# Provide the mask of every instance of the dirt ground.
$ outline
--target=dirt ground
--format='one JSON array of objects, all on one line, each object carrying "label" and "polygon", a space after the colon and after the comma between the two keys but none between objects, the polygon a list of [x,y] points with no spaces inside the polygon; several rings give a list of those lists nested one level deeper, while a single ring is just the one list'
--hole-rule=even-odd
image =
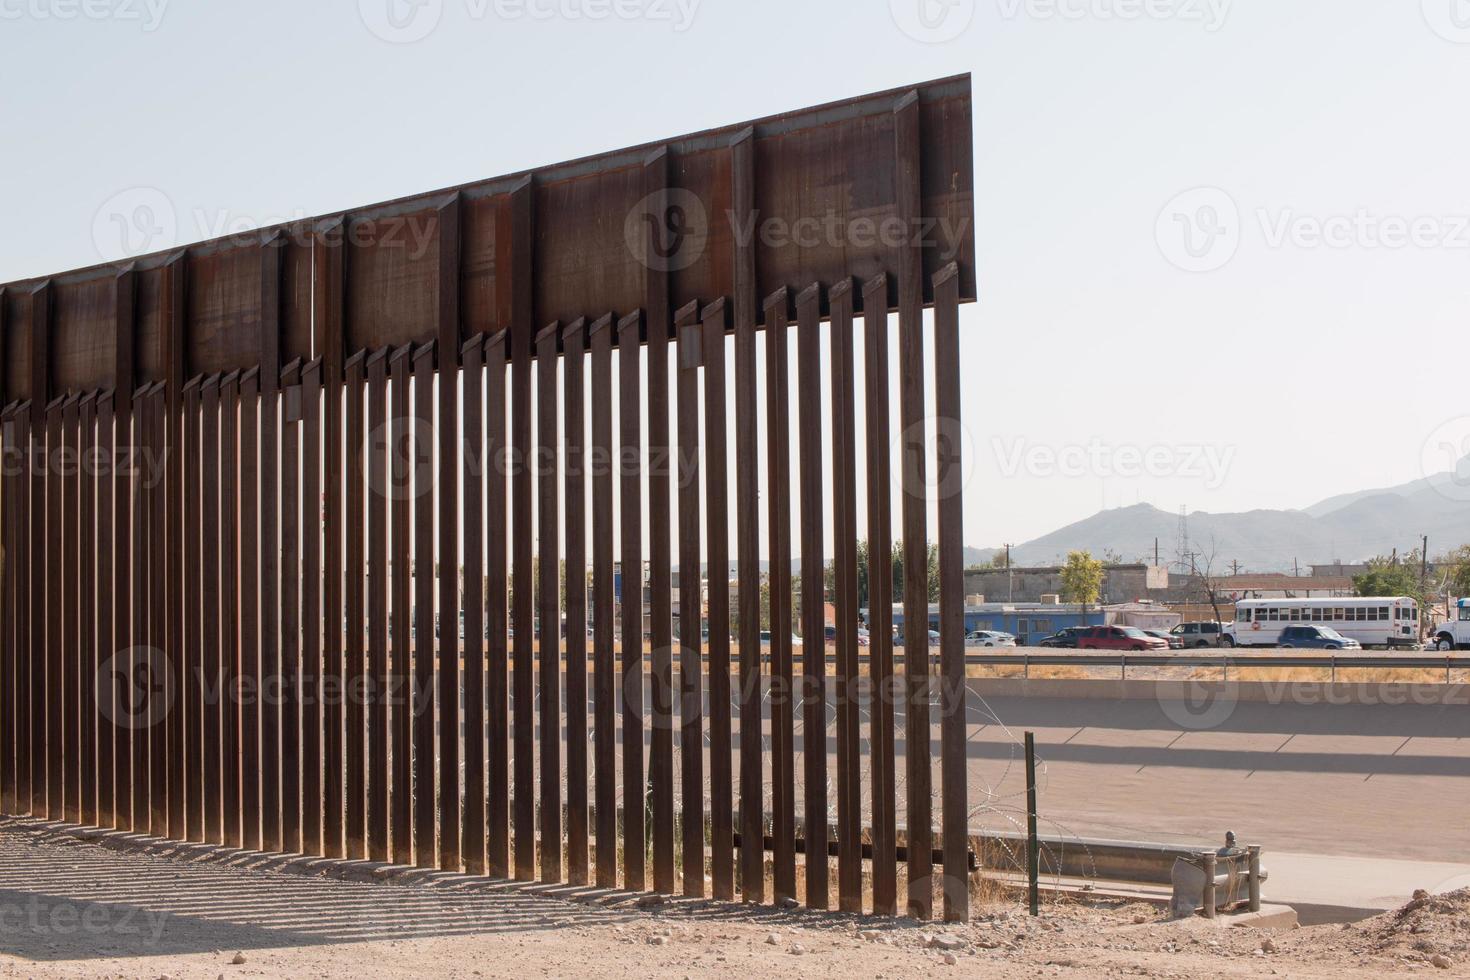
[{"label": "dirt ground", "polygon": [[1275,932],[1215,926],[1200,919],[1168,924],[1151,905],[1051,901],[1034,921],[1014,902],[988,904],[969,925],[953,926],[678,900],[655,906],[637,896],[559,891],[459,877],[408,883],[352,881],[257,867],[268,859],[204,860],[104,847],[20,821],[0,823],[0,976],[33,977],[581,977],[846,976],[880,978],[1090,976],[1371,977],[1407,972],[1470,977],[1470,891],[1417,899],[1404,909],[1350,926],[1322,926]]}]

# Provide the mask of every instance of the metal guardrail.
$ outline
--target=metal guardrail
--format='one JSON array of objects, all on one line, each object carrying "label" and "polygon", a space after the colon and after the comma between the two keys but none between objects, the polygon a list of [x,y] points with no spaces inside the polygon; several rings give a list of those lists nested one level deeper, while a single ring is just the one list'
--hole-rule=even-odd
[{"label": "metal guardrail", "polygon": [[1335,676],[1337,669],[1407,669],[1444,670],[1447,676],[1454,669],[1470,669],[1470,656],[1381,656],[1359,655],[1330,656],[1308,655],[1177,654],[1072,653],[1038,654],[1025,653],[1007,654],[970,654],[965,658],[970,666],[1021,666],[1029,672],[1029,667],[1062,666],[1117,668],[1125,675],[1128,667],[1196,667],[1221,669],[1227,679],[1230,668],[1290,668],[1295,667],[1329,669]]}]

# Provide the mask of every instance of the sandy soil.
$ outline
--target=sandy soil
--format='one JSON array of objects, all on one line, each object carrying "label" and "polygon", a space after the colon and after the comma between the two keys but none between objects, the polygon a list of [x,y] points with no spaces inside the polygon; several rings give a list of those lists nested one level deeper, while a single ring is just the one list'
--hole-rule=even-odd
[{"label": "sandy soil", "polygon": [[1010,902],[985,906],[971,925],[951,926],[680,900],[654,906],[638,896],[559,892],[457,877],[410,884],[345,881],[249,866],[265,859],[221,863],[106,848],[20,822],[0,824],[0,976],[218,977],[313,976],[605,977],[822,976],[862,977],[1213,976],[1371,977],[1417,971],[1436,976],[1470,976],[1470,891],[1416,901],[1403,910],[1348,927],[1324,926],[1280,932],[1218,927],[1202,920],[1168,923],[1146,905],[1050,903],[1035,921]]}]

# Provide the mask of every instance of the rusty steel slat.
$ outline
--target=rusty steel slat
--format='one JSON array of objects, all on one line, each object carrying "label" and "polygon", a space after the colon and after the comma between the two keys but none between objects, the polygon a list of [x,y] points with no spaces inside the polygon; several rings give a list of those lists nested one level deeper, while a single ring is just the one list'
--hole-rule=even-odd
[{"label": "rusty steel slat", "polygon": [[619,373],[619,458],[621,521],[621,581],[622,661],[621,668],[624,828],[624,888],[641,892],[646,886],[644,751],[644,730],[642,522],[642,484],[640,469],[629,464],[632,459],[641,460],[640,423],[643,401],[640,391],[640,342],[641,312],[625,316],[618,323]]},{"label": "rusty steel slat", "polygon": [[322,351],[323,397],[323,636],[324,674],[331,695],[326,698],[323,726],[323,855],[332,859],[344,856],[344,702],[348,695],[345,682],[343,585],[344,567],[343,465],[344,343],[343,314],[346,283],[345,249],[342,239],[343,223],[321,229],[314,239],[316,278],[316,319],[321,331],[314,349]]},{"label": "rusty steel slat", "polygon": [[204,705],[202,624],[201,605],[202,598],[201,535],[202,516],[200,446],[201,379],[195,378],[184,387],[180,418],[182,461],[183,523],[181,527],[184,562],[182,568],[184,627],[180,646],[184,657],[185,683],[178,706],[184,710],[186,727],[185,739],[180,751],[185,767],[184,838],[191,841],[203,841],[204,806],[202,792],[204,773],[203,747],[204,741],[203,710]]},{"label": "rusty steel slat", "polygon": [[511,476],[512,538],[512,627],[514,635],[512,690],[514,753],[514,875],[517,880],[535,879],[535,811],[534,716],[535,596],[532,537],[533,521],[533,481],[529,461],[533,453],[531,383],[532,339],[528,324],[517,323],[511,334],[511,428],[510,445],[515,459]]},{"label": "rusty steel slat", "polygon": [[51,508],[46,495],[50,452],[50,410],[43,400],[33,398],[30,411],[31,451],[31,481],[30,508],[31,528],[28,571],[30,598],[29,628],[30,632],[31,710],[31,814],[39,817],[48,815],[49,754],[48,750],[47,677],[49,672],[48,619],[49,574],[46,561],[49,537],[48,521]]},{"label": "rusty steel slat", "polygon": [[434,704],[434,503],[431,435],[433,419],[433,342],[428,342],[413,352],[414,451],[415,547],[414,557],[415,611],[413,632],[415,681],[412,693],[415,713],[414,746],[415,782],[415,860],[421,869],[437,866],[436,738]]},{"label": "rusty steel slat", "polygon": [[14,512],[16,522],[15,541],[16,639],[14,683],[14,727],[16,738],[16,773],[14,814],[32,814],[34,771],[33,705],[36,691],[34,597],[39,591],[33,560],[39,557],[31,548],[37,535],[36,503],[32,499],[34,451],[33,412],[30,402],[22,402],[16,407],[14,419],[17,449],[21,454],[15,474]]},{"label": "rusty steel slat", "polygon": [[771,643],[770,649],[771,679],[773,890],[776,901],[796,900],[794,741],[794,683],[792,663],[792,641],[789,432],[791,418],[788,384],[789,298],[784,288],[764,300],[766,339],[768,540]]},{"label": "rusty steel slat", "polygon": [[[3,521],[3,548],[9,564],[3,569],[3,605],[0,609],[0,813],[16,814],[16,762],[19,743],[15,729],[16,669],[16,641],[18,624],[15,556],[19,553],[16,544],[17,526],[15,521],[17,473],[19,462],[16,452],[16,429],[12,407],[7,406],[0,416],[0,426],[4,466],[0,489],[0,517]],[[4,314],[0,311],[0,333],[4,330]],[[4,294],[0,291],[0,304],[4,303]]]},{"label": "rusty steel slat", "polygon": [[368,383],[367,404],[367,527],[367,657],[370,699],[367,715],[368,814],[367,818],[368,858],[377,862],[389,861],[390,753],[388,617],[388,544],[389,490],[387,482],[388,443],[387,392],[388,350],[379,348],[368,357],[366,364]]},{"label": "rusty steel slat", "polygon": [[[133,426],[134,467],[131,520],[132,560],[132,613],[131,635],[132,649],[144,655],[128,658],[129,677],[125,683],[128,691],[148,690],[152,683],[147,673],[154,664],[155,649],[152,630],[152,498],[154,490],[151,466],[155,459],[153,443],[151,386],[141,386],[134,397],[132,406]],[[132,775],[132,806],[127,830],[147,834],[151,819],[151,726],[136,721],[129,726],[133,753],[130,767]],[[145,674],[139,681],[140,668]]]},{"label": "rusty steel slat", "polygon": [[729,320],[729,306],[722,298],[701,309],[704,384],[706,525],[708,580],[711,584],[708,602],[709,643],[708,647],[709,701],[711,848],[711,882],[713,898],[729,901],[734,899],[734,857],[732,743],[732,687],[729,591],[729,537],[725,339]]},{"label": "rusty steel slat", "polygon": [[300,395],[300,361],[294,359],[281,370],[281,415],[279,445],[280,556],[278,593],[280,638],[279,731],[281,834],[279,850],[289,853],[301,853],[301,779],[300,724],[303,674],[300,657],[301,503],[300,486],[300,430],[298,404]]},{"label": "rusty steel slat", "polygon": [[259,613],[260,673],[263,686],[260,694],[261,850],[281,851],[281,695],[281,623],[280,458],[280,386],[284,235],[267,235],[261,250],[260,272],[259,385]]},{"label": "rusty steel slat", "polygon": [[538,604],[539,714],[541,881],[558,882],[561,878],[562,839],[561,830],[561,742],[560,669],[561,618],[559,596],[559,497],[558,446],[557,349],[561,325],[553,322],[538,333],[536,340],[537,395],[536,460],[538,503],[537,508],[539,555],[537,591]]},{"label": "rusty steel slat", "polygon": [[117,655],[121,648],[116,631],[116,584],[114,578],[114,559],[117,547],[115,512],[114,462],[116,401],[115,394],[108,390],[99,399],[97,409],[96,493],[97,591],[96,622],[96,666],[93,672],[94,701],[90,708],[94,713],[96,731],[97,825],[103,828],[117,827],[116,739],[117,735],[115,693],[110,667],[115,669]]},{"label": "rusty steel slat", "polygon": [[[19,612],[18,570],[15,566],[19,528],[16,519],[20,459],[17,454],[17,428],[12,407],[7,407],[3,415],[3,487],[0,491],[0,505],[3,509],[3,548],[8,562],[3,571],[3,610],[0,614],[0,693],[0,813],[17,814],[21,811],[16,802],[17,761],[20,744],[15,725],[17,691],[22,690],[17,683],[17,643],[20,620]],[[0,304],[5,301],[0,292]]]},{"label": "rusty steel slat", "polygon": [[[647,426],[646,478],[648,498],[651,733],[649,756],[654,890],[667,895],[675,890],[674,792],[671,582],[672,578],[670,477],[668,472],[670,403],[668,350],[671,327],[670,275],[664,263],[643,261],[641,292],[647,364],[646,400]],[[642,188],[656,215],[668,215],[670,157],[667,147],[656,147],[642,163]],[[653,224],[644,222],[646,261],[662,254],[652,246],[673,248],[676,259],[681,240],[666,241]]]},{"label": "rusty steel slat", "polygon": [[613,410],[611,360],[613,316],[605,314],[592,324],[588,333],[591,349],[591,437],[593,588],[591,617],[593,625],[593,707],[596,844],[596,885],[601,888],[617,887],[616,751],[617,743],[615,710],[616,702],[614,560],[614,451],[612,421]]},{"label": "rusty steel slat", "polygon": [[941,741],[943,860],[943,914],[945,921],[969,921],[967,747],[964,595],[962,433],[960,359],[958,314],[960,281],[958,265],[951,264],[934,276],[934,342],[936,426],[935,485],[938,491],[938,535],[939,619],[941,678]]},{"label": "rusty steel slat", "polygon": [[321,360],[316,358],[302,370],[301,416],[302,460],[301,493],[302,508],[301,581],[301,765],[302,853],[310,855],[322,854],[322,743],[323,701],[327,695],[322,668],[321,551]]},{"label": "rusty steel slat", "polygon": [[108,641],[100,653],[105,662],[111,662],[111,670],[97,678],[102,688],[99,706],[99,765],[107,788],[100,801],[106,818],[105,827],[123,829],[130,823],[131,799],[131,744],[129,727],[121,722],[123,682],[120,672],[127,669],[125,652],[132,646],[131,625],[131,560],[130,543],[131,485],[123,465],[122,455],[130,452],[132,440],[129,419],[121,393],[115,392],[104,399],[98,416],[103,440],[101,460],[106,469],[99,490],[99,540],[103,541],[98,575],[104,584],[99,606],[99,628]]},{"label": "rusty steel slat", "polygon": [[47,585],[46,596],[46,704],[45,709],[46,795],[45,816],[54,821],[64,820],[64,728],[66,719],[64,690],[63,592],[63,526],[65,491],[63,477],[65,450],[63,439],[62,399],[58,398],[47,409],[46,491],[44,497],[46,512],[45,564]]},{"label": "rusty steel slat", "polygon": [[62,591],[60,606],[61,645],[60,652],[62,751],[63,807],[60,813],[67,822],[81,823],[81,777],[80,654],[81,640],[79,607],[80,579],[79,503],[80,475],[79,456],[80,446],[79,395],[73,394],[66,398],[62,411],[62,455],[56,462],[62,495],[61,531],[63,549],[60,564]]},{"label": "rusty steel slat", "polygon": [[225,845],[242,847],[241,796],[241,767],[242,763],[241,714],[240,568],[239,562],[243,522],[239,442],[240,383],[238,373],[230,372],[220,385],[220,559],[220,663],[222,784],[221,803],[222,811],[221,834]]},{"label": "rusty steel slat", "polygon": [[[760,629],[759,482],[755,330],[758,316],[755,236],[736,236],[731,292],[734,317],[737,417],[749,421],[736,429],[737,477],[737,553],[740,619],[741,805],[741,832],[744,842],[764,839],[761,659]],[[741,132],[730,145],[732,213],[741,221],[753,219],[757,212],[755,202],[754,128]],[[746,901],[764,901],[764,856],[760,848],[744,847],[741,853],[742,892]]]},{"label": "rusty steel slat", "polygon": [[701,627],[703,616],[700,582],[701,556],[699,466],[699,380],[702,324],[698,321],[698,304],[692,301],[674,315],[677,338],[676,370],[677,420],[678,527],[679,549],[679,708],[682,803],[681,807],[683,890],[684,896],[704,898],[705,859],[704,855],[703,694]]},{"label": "rusty steel slat", "polygon": [[89,393],[80,403],[79,418],[80,427],[78,460],[79,500],[78,575],[79,611],[78,684],[80,813],[79,822],[87,826],[98,826],[97,691],[97,553],[103,543],[96,530],[96,468],[93,460],[96,447],[96,394]]},{"label": "rusty steel slat", "polygon": [[[170,459],[167,432],[168,409],[166,384],[158,382],[149,391],[149,446],[155,462],[163,468],[153,479],[149,501],[149,597],[150,660],[149,685],[155,694],[163,693],[164,703],[179,698],[177,654],[169,642],[169,592],[177,562],[170,553],[170,543],[177,540],[177,534],[169,534],[168,506],[169,475],[177,466],[177,461]],[[170,753],[176,748],[172,720],[178,713],[170,710],[160,716],[152,713],[150,699],[149,730],[149,773],[150,779],[148,832],[155,837],[169,837],[169,791],[178,774],[170,764]]]},{"label": "rusty steel slat", "polygon": [[478,334],[463,345],[460,354],[463,384],[463,440],[462,444],[464,608],[464,805],[462,855],[466,874],[484,875],[486,867],[485,673],[486,655],[483,518],[485,467],[483,420],[484,362],[485,337]]},{"label": "rusty steel slat", "polygon": [[587,643],[585,515],[585,433],[583,364],[585,347],[585,320],[580,318],[568,325],[563,333],[565,554],[566,660],[566,730],[567,882],[575,886],[588,884],[587,655]]},{"label": "rusty steel slat", "polygon": [[864,365],[865,371],[867,527],[869,592],[870,729],[873,912],[880,915],[897,915],[894,720],[892,597],[889,394],[887,277],[881,274],[864,283]]},{"label": "rusty steel slat", "polygon": [[201,657],[203,708],[201,805],[203,812],[203,840],[215,844],[223,844],[221,776],[223,765],[221,730],[222,702],[224,695],[221,670],[220,589],[221,576],[219,447],[220,377],[215,375],[206,380],[201,390],[200,470],[201,474]]},{"label": "rusty steel slat", "polygon": [[501,330],[489,336],[486,343],[485,427],[486,479],[486,603],[487,661],[486,702],[488,797],[486,843],[488,874],[504,879],[510,872],[509,833],[509,751],[507,615],[506,436],[506,346],[508,331]]},{"label": "rusty steel slat", "polygon": [[[933,915],[931,770],[930,749],[927,559],[924,422],[925,410],[922,305],[922,251],[915,238],[898,249],[899,371],[900,393],[903,579],[907,786],[908,868],[908,915],[925,920]],[[910,92],[894,108],[895,195],[900,219],[910,220],[920,212],[920,124],[918,98]]]},{"label": "rusty steel slat", "polygon": [[441,625],[438,635],[439,764],[439,867],[456,873],[462,870],[461,841],[461,694],[459,665],[460,509],[458,494],[460,436],[458,386],[460,338],[459,310],[461,282],[460,253],[461,196],[454,192],[437,210],[438,257],[435,308],[437,332],[438,389],[437,435],[438,620]]},{"label": "rusty steel slat", "polygon": [[835,597],[837,672],[835,689],[837,709],[837,810],[839,911],[862,912],[861,792],[861,755],[859,718],[857,557],[855,404],[852,279],[842,279],[829,289],[831,336],[831,399]]},{"label": "rusty steel slat", "polygon": [[389,692],[392,735],[391,861],[398,864],[413,863],[413,734],[412,583],[410,559],[412,553],[412,460],[403,450],[411,445],[410,415],[411,345],[403,345],[389,355],[390,386],[389,484],[392,488],[391,513],[392,557],[390,561],[391,688]]},{"label": "rusty steel slat", "polygon": [[364,539],[366,494],[364,438],[365,352],[359,350],[345,363],[345,512],[343,518],[345,545],[345,674],[344,695],[347,706],[345,724],[345,856],[350,859],[366,859],[367,771],[365,757],[367,720],[365,656],[365,543]]},{"label": "rusty steel slat", "polygon": [[821,286],[814,284],[804,289],[796,298],[798,347],[796,373],[800,487],[801,632],[803,655],[802,696],[803,706],[804,801],[803,834],[805,842],[807,892],[806,903],[812,909],[829,908],[829,878],[827,802],[827,738],[825,658],[823,520],[821,385]]}]

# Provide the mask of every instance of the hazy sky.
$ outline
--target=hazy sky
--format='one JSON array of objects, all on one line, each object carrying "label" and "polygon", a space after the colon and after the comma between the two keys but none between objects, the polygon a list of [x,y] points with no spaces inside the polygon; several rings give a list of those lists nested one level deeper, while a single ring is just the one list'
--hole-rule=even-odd
[{"label": "hazy sky", "polygon": [[1444,0],[858,0],[822,4],[749,0],[250,0],[0,0],[1,282],[99,262],[96,225],[118,193],[162,192],[175,217],[177,242],[341,209],[962,71],[974,74],[979,302],[962,312],[966,421],[974,454],[964,539],[977,546],[1025,540],[1099,510],[1137,502],[1214,511],[1304,506],[1336,492],[1407,481],[1449,467],[1470,432],[1460,351],[1470,293],[1470,125],[1470,1]]}]

